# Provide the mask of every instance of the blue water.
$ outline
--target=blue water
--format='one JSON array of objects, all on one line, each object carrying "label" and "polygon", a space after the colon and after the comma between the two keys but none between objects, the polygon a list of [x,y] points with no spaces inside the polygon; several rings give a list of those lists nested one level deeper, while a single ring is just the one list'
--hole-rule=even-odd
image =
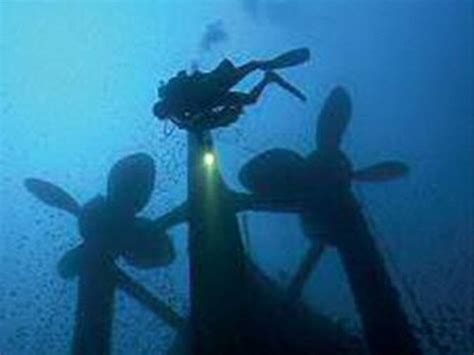
[{"label": "blue water", "polygon": [[[468,0],[450,1],[312,1],[308,0],[98,1],[0,2],[0,303],[0,354],[67,354],[73,330],[76,282],[59,279],[55,265],[64,252],[81,241],[73,217],[40,203],[25,191],[21,181],[28,177],[40,177],[56,183],[84,202],[105,191],[107,174],[113,163],[128,154],[145,151],[156,159],[158,174],[154,196],[143,215],[157,217],[182,202],[186,196],[186,134],[176,129],[170,134],[151,114],[158,83],[195,64],[203,70],[211,70],[226,55],[239,65],[252,58],[267,58],[296,47],[309,46],[313,60],[305,66],[286,70],[283,75],[307,93],[310,102],[302,104],[275,86],[269,89],[257,106],[249,108],[238,124],[214,132],[219,159],[226,182],[234,189],[244,191],[237,178],[238,169],[252,157],[266,149],[284,146],[306,154],[314,149],[314,122],[323,102],[332,88],[340,83],[350,90],[354,107],[353,119],[343,145],[356,166],[364,166],[385,159],[401,159],[412,167],[409,177],[381,185],[355,185],[356,191],[371,221],[374,233],[413,325],[422,328],[413,300],[419,303],[439,342],[446,343],[452,354],[467,354],[473,351],[473,282],[474,110],[474,4]],[[289,281],[308,245],[295,216],[246,213],[249,229],[248,252],[267,274],[283,285]],[[131,299],[119,293],[113,337],[114,354],[165,354],[175,332]],[[304,301],[358,332],[360,325],[346,277],[336,252],[330,249],[323,257],[304,292]],[[140,271],[122,264],[134,276],[184,315],[189,311],[186,225],[170,230],[179,255],[174,264],[164,270]],[[205,47],[202,43],[207,26],[216,23],[224,34]],[[436,354],[436,348],[420,331],[423,347],[427,354]],[[241,84],[245,89],[258,80],[258,74]]]}]

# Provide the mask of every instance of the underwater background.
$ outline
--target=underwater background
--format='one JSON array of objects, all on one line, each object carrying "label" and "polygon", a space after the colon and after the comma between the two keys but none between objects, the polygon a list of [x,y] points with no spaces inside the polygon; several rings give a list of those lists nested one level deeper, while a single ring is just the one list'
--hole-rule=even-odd
[{"label": "underwater background", "polygon": [[[83,203],[105,191],[108,172],[115,162],[131,153],[146,152],[156,159],[157,177],[153,198],[142,214],[154,218],[171,210],[186,199],[186,133],[156,120],[151,109],[156,99],[158,83],[196,64],[203,70],[213,69],[224,56],[239,64],[255,58],[269,58],[292,48],[307,46],[313,55],[309,64],[283,73],[310,98],[304,105],[275,86],[266,91],[258,104],[249,108],[237,124],[213,132],[218,157],[227,185],[242,192],[237,173],[246,161],[265,150],[282,146],[305,154],[314,149],[315,119],[327,95],[336,85],[344,85],[352,95],[353,117],[343,145],[357,167],[386,159],[399,159],[410,164],[411,172],[407,178],[380,185],[354,185],[391,275],[402,297],[403,304],[427,354],[437,354],[440,350],[424,335],[431,330],[446,354],[470,354],[474,350],[473,225],[474,168],[474,4],[467,0],[394,1],[226,0],[96,1],[0,1],[0,355],[68,353],[73,330],[77,282],[60,279],[55,266],[63,253],[80,242],[75,218],[37,202],[24,188],[23,179],[37,176],[60,185]],[[246,251],[270,277],[283,286],[289,282],[309,244],[302,233],[298,218],[291,214],[245,213],[240,216],[248,231],[245,239]],[[174,331],[133,300],[118,292],[112,342],[114,354],[164,354],[174,338]],[[360,323],[344,271],[335,250],[327,250],[302,295],[306,303],[360,333]],[[189,312],[187,226],[182,224],[171,230],[178,258],[167,268],[142,271],[120,263],[127,271],[182,314]],[[247,89],[260,75],[256,74],[240,86]],[[427,317],[430,329],[419,318]]]}]

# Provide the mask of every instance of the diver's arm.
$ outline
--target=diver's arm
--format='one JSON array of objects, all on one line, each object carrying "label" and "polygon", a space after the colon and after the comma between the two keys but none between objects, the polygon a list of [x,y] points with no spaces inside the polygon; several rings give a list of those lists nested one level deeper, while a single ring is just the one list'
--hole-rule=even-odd
[{"label": "diver's arm", "polygon": [[240,105],[232,106],[227,106],[223,108],[223,110],[218,113],[215,114],[215,117],[220,126],[226,126],[235,122],[239,117],[242,113],[242,106]]}]

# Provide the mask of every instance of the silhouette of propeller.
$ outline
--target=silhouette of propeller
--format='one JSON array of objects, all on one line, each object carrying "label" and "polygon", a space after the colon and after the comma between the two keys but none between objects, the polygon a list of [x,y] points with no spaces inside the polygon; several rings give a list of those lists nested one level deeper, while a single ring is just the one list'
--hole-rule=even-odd
[{"label": "silhouette of propeller", "polygon": [[268,197],[273,196],[290,199],[301,194],[304,190],[304,175],[306,167],[306,163],[305,159],[295,152],[284,149],[271,149],[260,154],[248,162],[241,170],[239,174],[239,178],[242,184],[249,190],[257,194],[263,195]]},{"label": "silhouette of propeller", "polygon": [[[305,158],[293,151],[282,149],[272,149],[259,154],[244,165],[239,174],[239,178],[244,187],[257,196],[271,204],[276,200],[298,205],[304,232],[308,238],[314,241],[327,234],[323,226],[328,223],[339,206],[342,191],[350,190],[351,181],[370,182],[383,182],[407,176],[409,170],[408,166],[402,162],[396,161],[385,161],[362,169],[354,170],[350,161],[341,150],[341,145],[343,138],[351,119],[352,106],[349,94],[343,87],[336,87],[332,91],[324,104],[316,123],[316,149]],[[308,252],[290,287],[290,298],[298,297],[307,279],[311,273],[326,244],[334,242],[327,239],[322,243],[315,243]]]},{"label": "silhouette of propeller", "polygon": [[107,196],[98,196],[82,206],[69,194],[61,188],[49,182],[34,178],[27,178],[24,183],[27,190],[45,204],[66,211],[77,217],[79,222],[79,230],[85,242],[67,252],[58,263],[58,272],[64,278],[71,278],[77,275],[84,257],[87,242],[94,246],[95,251],[115,257],[121,256],[131,265],[142,268],[162,267],[171,264],[175,257],[175,251],[169,236],[165,233],[157,230],[153,221],[135,216],[148,204],[154,186],[155,178],[155,166],[152,158],[145,154],[141,153],[131,155],[117,162],[112,168],[108,177]]},{"label": "silhouette of propeller", "polygon": [[395,179],[400,178],[408,174],[409,170],[408,166],[402,162],[396,161],[388,161],[376,164],[367,167],[353,172],[352,177],[353,181],[370,182],[382,182],[389,181]]},{"label": "silhouette of propeller", "polygon": [[74,216],[78,216],[80,211],[80,206],[74,198],[61,188],[53,184],[43,180],[34,178],[29,178],[25,180],[25,186],[28,191],[44,203],[52,207],[60,209],[68,212],[74,215]]}]

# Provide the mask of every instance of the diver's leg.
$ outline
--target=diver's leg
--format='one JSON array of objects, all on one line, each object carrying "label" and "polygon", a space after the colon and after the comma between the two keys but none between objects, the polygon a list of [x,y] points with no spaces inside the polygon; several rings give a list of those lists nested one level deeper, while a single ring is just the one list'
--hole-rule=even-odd
[{"label": "diver's leg", "polygon": [[252,89],[250,93],[238,92],[229,92],[223,99],[219,100],[218,105],[221,106],[245,106],[255,104],[258,100],[261,95],[266,84],[262,80],[262,82]]},{"label": "diver's leg", "polygon": [[237,67],[229,60],[225,59],[219,64],[217,68],[207,75],[217,82],[221,82],[220,86],[228,86],[229,89],[245,78],[249,74],[264,67],[264,62],[260,61],[252,61],[245,64],[241,66]]},{"label": "diver's leg", "polygon": [[233,80],[235,84],[234,85],[242,80],[248,75],[257,70],[259,70],[266,71],[270,62],[269,61],[257,60],[253,60],[243,65],[238,67],[235,67],[231,70],[228,71],[233,73],[231,74],[234,78]]},{"label": "diver's leg", "polygon": [[266,73],[263,79],[252,89],[248,95],[249,104],[255,104],[258,100],[263,92],[263,91],[267,85],[273,82],[273,81],[272,77],[267,74],[269,73]]},{"label": "diver's leg", "polygon": [[237,67],[237,69],[242,76],[245,76],[256,70],[264,70],[268,62],[264,61],[259,61],[255,60],[247,63],[239,67]]},{"label": "diver's leg", "polygon": [[277,74],[271,71],[267,71],[263,80],[256,85],[249,93],[242,93],[230,92],[224,99],[235,102],[242,105],[248,105],[255,104],[258,100],[263,91],[267,85],[271,83],[275,83],[305,103],[307,100],[306,96],[296,87],[286,81],[281,77]]},{"label": "diver's leg", "polygon": [[273,76],[267,73],[263,79],[248,93],[236,92],[230,92],[225,96],[221,102],[221,104],[226,105],[241,105],[243,106],[255,104],[257,102],[266,86],[274,81]]}]

